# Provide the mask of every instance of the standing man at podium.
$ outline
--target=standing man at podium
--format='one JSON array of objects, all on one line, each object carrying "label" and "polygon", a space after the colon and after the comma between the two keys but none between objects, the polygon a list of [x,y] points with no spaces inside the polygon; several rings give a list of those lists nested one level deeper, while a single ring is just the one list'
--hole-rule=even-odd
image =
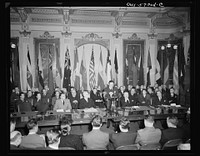
[{"label": "standing man at podium", "polygon": [[112,98],[117,98],[118,96],[118,90],[117,86],[114,85],[114,81],[112,80],[110,80],[108,86],[104,89],[105,93],[105,98],[107,102],[107,108],[110,108],[111,106],[111,102]]}]

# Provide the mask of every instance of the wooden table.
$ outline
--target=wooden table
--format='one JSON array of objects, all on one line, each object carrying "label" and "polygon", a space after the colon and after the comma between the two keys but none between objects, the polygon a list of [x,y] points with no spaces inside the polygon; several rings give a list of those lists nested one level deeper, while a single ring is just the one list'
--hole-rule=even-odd
[{"label": "wooden table", "polygon": [[[38,115],[38,112],[30,112],[18,113],[14,113],[11,115],[17,119],[16,126],[16,128],[21,128],[25,127],[26,123],[30,118],[34,117],[39,119],[38,123],[39,127],[52,126],[58,126],[59,124],[59,120],[61,116],[66,115],[72,118],[73,121],[72,126],[75,125],[89,124],[91,122],[91,118],[96,114],[100,114],[103,118],[103,122],[107,122],[110,121],[115,122],[119,122],[120,120],[123,116],[127,117],[130,121],[139,121],[143,120],[146,114],[150,114],[154,116],[155,120],[164,120],[170,115],[175,115],[180,119],[186,118],[185,117],[186,108],[183,107],[179,108],[172,108],[172,110],[176,109],[178,111],[169,111],[170,109],[169,110],[168,108],[168,112],[164,111],[161,111],[160,114],[157,114],[156,109],[150,107],[144,106],[139,106],[139,108],[131,108],[117,109],[113,112],[103,109],[96,109],[99,111],[95,112],[87,112],[87,110],[72,110],[69,112],[63,112],[49,111],[44,115]],[[163,109],[165,108],[160,108]]]}]

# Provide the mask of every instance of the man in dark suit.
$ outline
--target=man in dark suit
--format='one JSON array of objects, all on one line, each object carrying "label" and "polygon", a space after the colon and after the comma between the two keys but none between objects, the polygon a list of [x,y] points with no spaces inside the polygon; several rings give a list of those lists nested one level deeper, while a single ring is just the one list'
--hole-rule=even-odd
[{"label": "man in dark suit", "polygon": [[121,131],[118,133],[114,133],[110,135],[110,140],[113,145],[115,149],[120,146],[126,145],[130,145],[135,143],[135,141],[137,133],[130,132],[129,130],[129,126],[130,122],[127,118],[123,117],[120,121],[119,125],[119,129]]},{"label": "man in dark suit", "polygon": [[23,137],[20,146],[21,148],[25,147],[23,148],[33,148],[44,147],[46,146],[45,141],[45,139],[39,135],[37,134],[38,130],[38,126],[37,119],[33,119],[35,118],[31,119],[27,122],[27,127],[29,131],[29,134],[28,135]]},{"label": "man in dark suit", "polygon": [[60,98],[61,99],[56,100],[56,102],[54,106],[53,110],[61,109],[66,110],[71,110],[72,109],[71,104],[69,99],[66,99],[66,97],[65,93],[61,93]]},{"label": "man in dark suit", "polygon": [[164,97],[162,95],[161,91],[157,91],[156,95],[157,96],[153,98],[152,103],[153,106],[164,105],[168,105],[169,104],[167,99]]},{"label": "man in dark suit", "polygon": [[149,115],[148,115],[146,116],[145,117],[144,122],[145,128],[143,129],[138,130],[137,135],[135,142],[136,143],[137,143],[143,146],[143,145],[150,144],[154,144],[159,143],[161,136],[161,130],[157,128],[156,128],[152,125],[154,125],[154,117]]},{"label": "man in dark suit", "polygon": [[86,90],[84,90],[83,93],[83,98],[81,99],[80,100],[78,108],[81,109],[94,107],[95,108],[96,107],[93,100],[91,99],[88,91]]},{"label": "man in dark suit", "polygon": [[125,91],[123,94],[123,96],[120,100],[120,105],[122,108],[127,107],[133,106],[134,104],[134,102],[132,103],[129,98],[129,94],[128,91]]},{"label": "man in dark suit", "polygon": [[139,96],[138,94],[138,99],[139,105],[144,106],[149,106],[151,103],[151,98],[149,94],[148,95],[146,89],[143,89],[141,94]]},{"label": "man in dark suit", "polygon": [[19,97],[20,91],[19,93],[19,88],[16,86],[14,90],[11,94],[10,101],[10,111],[13,112],[17,112],[17,108],[16,103],[19,99],[20,95]]},{"label": "man in dark suit", "polygon": [[74,87],[71,87],[71,92],[69,94],[69,96],[68,96],[71,103],[72,109],[78,109],[79,102],[80,98],[80,96],[77,91],[76,91]]},{"label": "man in dark suit", "polygon": [[86,147],[87,150],[106,150],[109,143],[109,134],[101,131],[100,128],[102,125],[102,117],[98,115],[96,115],[92,120],[91,122],[92,126],[92,131],[88,132],[89,133],[84,133],[82,139],[83,143]]},{"label": "man in dark suit", "polygon": [[20,95],[20,99],[18,100],[16,105],[17,105],[18,112],[28,111],[32,111],[32,106],[30,102],[26,99],[25,98],[25,93],[21,92]]},{"label": "man in dark suit", "polygon": [[167,141],[175,139],[183,139],[184,137],[184,132],[181,128],[177,128],[178,122],[178,118],[175,116],[170,116],[172,117],[167,117],[167,124],[168,128],[163,130],[162,131],[161,139],[160,141],[161,145],[164,145]]}]

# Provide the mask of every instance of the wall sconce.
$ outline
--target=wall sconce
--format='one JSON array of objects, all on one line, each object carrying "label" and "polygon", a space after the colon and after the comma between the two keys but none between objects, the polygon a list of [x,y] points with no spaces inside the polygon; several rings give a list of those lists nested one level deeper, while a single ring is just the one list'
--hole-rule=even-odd
[{"label": "wall sconce", "polygon": [[14,43],[11,43],[11,48],[14,48],[12,49],[16,48],[16,45]]}]

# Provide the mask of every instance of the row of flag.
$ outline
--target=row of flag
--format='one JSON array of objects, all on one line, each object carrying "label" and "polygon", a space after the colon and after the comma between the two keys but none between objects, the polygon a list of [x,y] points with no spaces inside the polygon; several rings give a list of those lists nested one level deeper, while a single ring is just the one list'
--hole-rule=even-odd
[{"label": "row of flag", "polygon": [[[85,53],[84,55],[85,50],[83,45],[83,53],[82,57],[81,62],[79,62],[78,56],[77,48],[75,49],[74,56],[74,68],[72,69],[70,68],[71,66],[69,50],[67,46],[65,54],[64,71],[64,76],[62,73],[60,63],[60,56],[58,47],[54,45],[53,47],[55,51],[55,55],[51,54],[53,53],[49,48],[48,69],[48,84],[49,88],[61,87],[65,87],[68,91],[71,86],[71,72],[72,74],[72,79],[74,82],[74,87],[78,89],[87,89],[87,75]],[[182,82],[181,79],[184,75],[184,66],[185,64],[184,59],[183,46],[178,46],[178,50],[175,50],[175,54],[173,60],[173,70],[170,69],[169,53],[165,50],[166,51],[158,50],[156,64],[156,71],[155,78],[156,76],[156,81],[159,85],[163,84],[167,84],[169,82],[170,74],[173,75],[173,84],[178,88],[180,83]],[[110,52],[111,51],[107,50],[107,55],[106,68],[104,72],[103,65],[102,50],[100,45],[100,54],[98,67],[98,71],[95,71],[95,67],[96,65],[94,59],[94,50],[93,46],[89,65],[89,86],[91,90],[95,86],[100,86],[102,90],[108,81],[114,78],[116,83],[118,84],[118,66],[117,49],[115,49],[114,64],[115,70],[114,68],[115,78],[112,74],[112,68],[111,63]],[[38,85],[40,89],[44,88],[44,83],[43,60],[40,51],[37,58],[37,63]],[[135,69],[139,68],[138,83],[140,85],[144,84],[143,58],[141,56],[137,58],[134,56],[132,61],[136,68]],[[32,69],[31,68],[31,63],[29,47],[27,45],[27,89],[31,89],[33,86],[33,76],[31,73]],[[152,68],[152,64],[150,52],[150,46],[148,50],[147,65],[147,85],[151,85],[151,81],[150,72]],[[129,81],[130,63],[130,59],[127,54],[125,60],[127,79]],[[56,62],[56,75],[54,80],[52,70],[53,62],[54,58]],[[63,77],[63,86],[61,86],[61,80]],[[80,69],[79,70],[79,64],[80,63]],[[106,76],[106,81],[104,80]],[[172,73],[169,72],[172,71]]]}]

